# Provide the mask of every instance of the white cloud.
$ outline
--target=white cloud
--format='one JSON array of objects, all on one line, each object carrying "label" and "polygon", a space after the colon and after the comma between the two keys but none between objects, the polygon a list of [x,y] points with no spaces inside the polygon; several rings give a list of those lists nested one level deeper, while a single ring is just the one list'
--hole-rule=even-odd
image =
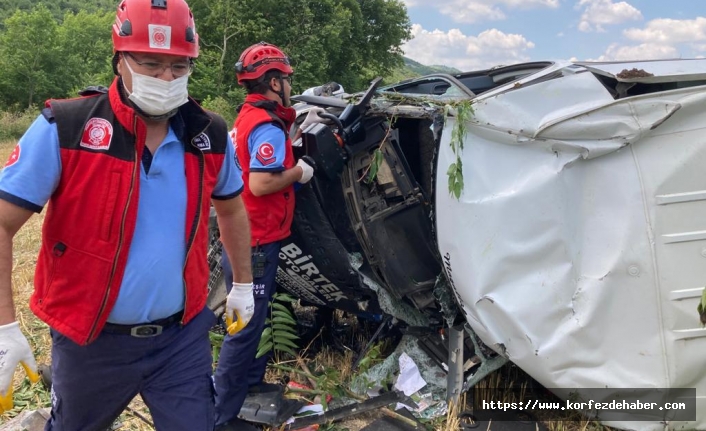
[{"label": "white cloud", "polygon": [[[525,9],[539,7],[557,8],[560,4],[560,0],[436,0],[433,4],[441,13],[448,16],[454,21],[458,23],[470,23],[481,22],[491,20],[502,20],[506,18],[506,11],[518,8]],[[408,8],[432,4],[425,0],[402,0]]]},{"label": "white cloud", "polygon": [[651,20],[642,28],[630,28],[623,31],[623,35],[629,40],[642,43],[636,46],[622,46],[612,45],[604,55],[607,56],[633,54],[641,54],[646,58],[662,58],[695,57],[703,56],[706,51],[706,17],[697,17],[693,19],[678,19],[660,18]]},{"label": "white cloud", "polygon": [[577,8],[584,8],[578,28],[581,32],[589,32],[594,31],[601,32],[605,31],[604,26],[618,24],[632,20],[639,20],[643,18],[642,13],[637,9],[628,3],[623,1],[615,3],[611,0],[580,0],[577,4]]},{"label": "white cloud", "polygon": [[643,29],[633,28],[625,30],[623,33],[626,37],[632,40],[644,42],[670,44],[681,43],[691,43],[695,42],[706,41],[706,17],[698,17],[694,19],[677,20],[673,19],[656,19],[648,22]]},{"label": "white cloud", "polygon": [[616,44],[612,44],[607,48],[606,52],[594,61],[622,61],[645,60],[679,58],[680,54],[677,48],[669,45],[652,43],[644,43],[639,45],[629,46]]},{"label": "white cloud", "polygon": [[420,24],[413,24],[412,29],[412,39],[403,46],[406,56],[423,64],[430,65],[444,65],[454,67],[463,71],[482,69],[499,65],[512,64],[530,60],[526,52],[535,47],[534,43],[519,34],[507,34],[495,29],[486,30],[476,36],[465,35],[458,29],[452,29],[447,32],[439,30],[427,31]]}]

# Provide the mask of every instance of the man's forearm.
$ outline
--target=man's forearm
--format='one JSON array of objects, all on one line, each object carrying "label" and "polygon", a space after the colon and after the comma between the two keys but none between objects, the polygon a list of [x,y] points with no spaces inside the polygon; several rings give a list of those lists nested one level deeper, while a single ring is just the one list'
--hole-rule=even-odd
[{"label": "man's forearm", "polygon": [[274,173],[262,172],[251,172],[249,175],[249,186],[252,193],[256,196],[261,196],[273,193],[283,189],[300,180],[302,176],[302,167],[296,166],[281,172]]},{"label": "man's forearm", "polygon": [[11,278],[13,261],[13,239],[16,233],[33,214],[30,210],[23,209],[0,198],[0,325],[10,323],[16,320]]},{"label": "man's forearm", "polygon": [[235,282],[242,283],[248,283],[252,282],[251,256],[251,250],[250,246],[251,238],[249,222],[247,213],[240,197],[238,197],[233,210],[223,214],[218,214],[218,222],[221,235],[221,241],[226,251],[233,269],[233,278]]},{"label": "man's forearm", "polygon": [[0,228],[0,325],[8,324],[16,320],[15,310],[13,296],[11,279],[12,267],[12,236],[4,232]]}]

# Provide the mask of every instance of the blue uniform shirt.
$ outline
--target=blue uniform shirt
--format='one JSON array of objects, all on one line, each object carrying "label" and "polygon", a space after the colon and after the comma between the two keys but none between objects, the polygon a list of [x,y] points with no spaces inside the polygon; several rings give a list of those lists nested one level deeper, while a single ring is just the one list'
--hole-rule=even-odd
[{"label": "blue uniform shirt", "polygon": [[285,139],[285,135],[282,129],[271,123],[264,123],[254,128],[250,134],[248,141],[248,148],[250,156],[250,172],[280,172],[285,170],[284,163],[286,154]]},{"label": "blue uniform shirt", "polygon": [[[154,154],[148,174],[141,162],[140,189],[136,226],[118,299],[107,321],[114,323],[123,324],[144,323],[169,316],[183,309],[184,303],[184,284],[182,275],[186,252],[186,179],[184,173],[184,146],[170,125],[168,133]],[[62,168],[56,124],[50,124],[43,116],[39,116],[20,140],[7,165],[0,174],[0,197],[22,207],[38,212],[44,207],[59,183]],[[232,196],[243,189],[242,174],[235,164],[233,146],[229,136],[224,161],[212,196]]]}]

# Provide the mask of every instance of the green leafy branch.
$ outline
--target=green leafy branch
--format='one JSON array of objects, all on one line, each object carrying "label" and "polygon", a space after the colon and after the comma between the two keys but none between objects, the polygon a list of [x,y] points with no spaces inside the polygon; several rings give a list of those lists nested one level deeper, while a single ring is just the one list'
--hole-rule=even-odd
[{"label": "green leafy branch", "polygon": [[458,200],[464,187],[462,167],[462,162],[458,154],[456,157],[456,162],[452,163],[449,167],[447,172],[448,178],[448,187],[450,194],[454,196]]},{"label": "green leafy branch", "polygon": [[296,303],[297,299],[285,293],[275,293],[272,300],[269,304],[270,308],[270,317],[266,320],[264,329],[257,350],[256,358],[260,358],[272,350],[276,353],[286,353],[296,357],[295,349],[300,349],[295,340],[299,339],[297,332],[297,324],[296,319],[288,307],[282,303]]},{"label": "green leafy branch", "polygon": [[324,408],[327,409],[327,396],[340,397],[346,393],[340,370],[326,366],[321,374],[315,374],[311,372],[305,361],[297,360],[299,368],[295,368],[279,363],[271,364],[271,367],[283,371],[298,374],[306,378],[311,386],[311,388],[298,388],[288,387],[287,391],[307,395],[315,395]]},{"label": "green leafy branch", "polygon": [[464,139],[467,133],[467,124],[472,117],[474,112],[471,101],[465,100],[454,104],[448,105],[446,109],[446,116],[448,117],[451,107],[455,108],[456,121],[452,130],[451,135],[450,147],[456,157],[456,161],[450,165],[447,171],[449,193],[458,200],[463,190],[464,186],[462,162],[460,157],[464,147]]},{"label": "green leafy branch", "polygon": [[209,336],[210,343],[212,347],[212,354],[214,363],[217,363],[219,359],[220,353],[225,336],[224,334],[210,331]]},{"label": "green leafy branch", "polygon": [[363,374],[367,372],[372,366],[376,365],[382,361],[382,352],[383,342],[379,342],[374,344],[358,362],[358,373]]},{"label": "green leafy branch", "polygon": [[374,151],[371,162],[369,166],[367,178],[366,179],[366,183],[370,184],[375,180],[380,167],[383,161],[383,154],[379,146]]},{"label": "green leafy branch", "polygon": [[374,151],[372,155],[371,163],[366,170],[362,175],[358,181],[362,180],[365,177],[366,184],[371,184],[376,178],[380,168],[384,160],[384,155],[382,151],[383,145],[387,142],[389,134],[396,119],[394,115],[390,120],[389,125],[387,129],[384,137],[379,145]]}]

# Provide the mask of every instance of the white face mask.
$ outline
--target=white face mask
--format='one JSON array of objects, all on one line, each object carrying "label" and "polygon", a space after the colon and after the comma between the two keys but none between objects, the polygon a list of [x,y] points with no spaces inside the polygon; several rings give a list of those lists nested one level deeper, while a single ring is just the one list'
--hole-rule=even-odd
[{"label": "white face mask", "polygon": [[132,93],[126,90],[129,94],[129,100],[131,101],[147,114],[156,116],[160,116],[168,113],[176,109],[188,101],[188,74],[171,81],[167,81],[134,72],[127,61],[125,63],[132,76]]}]

